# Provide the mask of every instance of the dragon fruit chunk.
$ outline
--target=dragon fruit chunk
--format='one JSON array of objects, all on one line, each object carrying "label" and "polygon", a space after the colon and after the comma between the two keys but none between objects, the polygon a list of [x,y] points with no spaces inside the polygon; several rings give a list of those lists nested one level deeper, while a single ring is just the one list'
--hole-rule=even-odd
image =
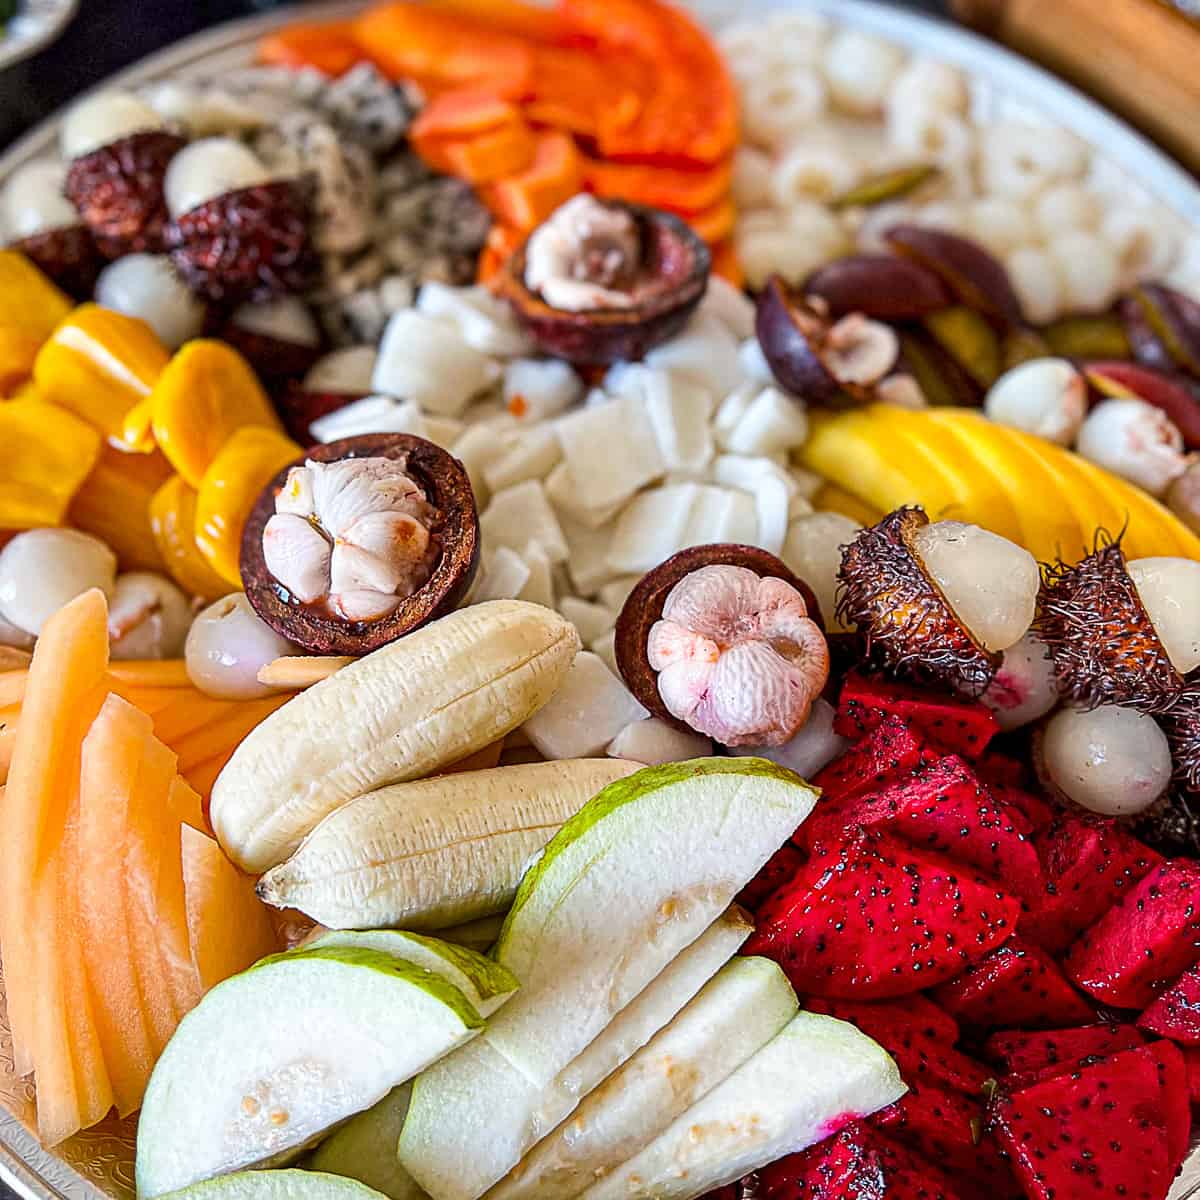
[{"label": "dragon fruit chunk", "polygon": [[1023,762],[990,749],[976,759],[975,766],[976,772],[985,783],[993,789],[1001,788],[1024,789],[1028,784],[1030,771]]},{"label": "dragon fruit chunk", "polygon": [[1045,952],[1017,936],[1012,938],[956,978],[934,989],[933,999],[967,1028],[992,1029],[1005,1025],[1020,1028],[1049,1028],[1083,1024],[1095,1020],[1094,1007],[1073,988],[1058,966]]},{"label": "dragon fruit chunk", "polygon": [[758,1173],[757,1200],[878,1200],[960,1200],[949,1179],[928,1160],[865,1125],[855,1123],[829,1139],[798,1154],[779,1160]]},{"label": "dragon fruit chunk", "polygon": [[973,758],[983,753],[1000,728],[992,711],[978,701],[963,700],[905,684],[865,677],[854,671],[847,675],[840,697],[833,730],[843,736],[858,739],[866,736],[888,716],[899,717],[921,735],[945,750]]},{"label": "dragon fruit chunk", "polygon": [[1168,1135],[1162,1107],[1162,1085],[1156,1063],[1144,1047],[1123,1052],[1066,1075],[1060,1075],[1018,1088],[998,1091],[992,1103],[990,1126],[1006,1153],[1030,1200],[1113,1200],[1164,1200],[1174,1173],[1168,1161]]},{"label": "dragon fruit chunk", "polygon": [[1173,1167],[1173,1173],[1178,1171],[1189,1150],[1192,1119],[1187,1065],[1181,1050],[1170,1042],[1160,1041],[1147,1046],[1145,1051],[1154,1061],[1160,1081],[1161,1108],[1166,1129],[1168,1158]]},{"label": "dragon fruit chunk", "polygon": [[1098,1023],[1079,1027],[1040,1031],[1008,1030],[992,1034],[983,1045],[984,1057],[1007,1075],[1006,1086],[1013,1088],[1078,1070],[1095,1060],[1144,1045],[1146,1041],[1134,1026]]},{"label": "dragon fruit chunk", "polygon": [[1184,1057],[1192,1107],[1200,1107],[1200,1048],[1192,1047],[1181,1047]]},{"label": "dragon fruit chunk", "polygon": [[[833,802],[823,799],[795,836],[799,843],[807,847],[840,838],[845,830],[859,826],[882,826],[919,849],[936,851],[1000,880],[1022,897],[1039,895],[1043,887],[1041,867],[1033,845],[1000,807],[961,758],[951,755],[869,794]],[[1026,826],[1024,818],[1017,814],[1021,828]]]},{"label": "dragon fruit chunk", "polygon": [[1021,920],[1021,936],[1055,955],[1066,949],[1081,931],[1101,917],[1162,859],[1110,819],[1073,813],[1064,815],[1049,828],[1032,836],[1041,859],[1045,880],[1044,890],[1037,898],[1027,898],[1029,910]]},{"label": "dragon fruit chunk", "polygon": [[927,743],[905,722],[896,717],[886,717],[866,736],[818,773],[813,780],[814,785],[822,789],[825,800],[841,800],[870,791],[916,770],[927,755]]},{"label": "dragon fruit chunk", "polygon": [[1024,789],[989,780],[985,774],[977,771],[981,778],[988,786],[997,802],[1007,809],[1014,824],[1017,824],[1016,813],[1020,814],[1028,828],[1022,831],[1027,833],[1049,827],[1055,820],[1057,812],[1051,805],[1038,796]]},{"label": "dragon fruit chunk", "polygon": [[993,1139],[983,1131],[984,1109],[981,1100],[973,1100],[930,1084],[915,1086],[902,1098],[868,1119],[871,1124],[895,1140],[937,1163],[955,1178],[960,1176],[982,1186],[986,1196],[998,1198],[1019,1193]]},{"label": "dragon fruit chunk", "polygon": [[1118,1008],[1143,1009],[1200,959],[1200,863],[1182,859],[1167,859],[1145,876],[1136,887],[1076,940],[1063,963],[1067,975],[1082,989],[1104,1003]]},{"label": "dragon fruit chunk", "polygon": [[1156,999],[1137,1021],[1139,1027],[1180,1044],[1191,1046],[1200,1046],[1200,965],[1185,973],[1175,984]]},{"label": "dragon fruit chunk", "polygon": [[954,1021],[923,996],[916,995],[886,1002],[862,1002],[812,997],[805,1007],[851,1023],[881,1045],[895,1060],[906,1083],[917,1086],[930,1082],[970,1096],[979,1096],[991,1073],[986,1067],[953,1048],[958,1032]]},{"label": "dragon fruit chunk", "polygon": [[736,898],[737,902],[753,912],[766,898],[793,879],[806,861],[806,854],[795,845],[786,842],[767,862]]},{"label": "dragon fruit chunk", "polygon": [[1020,902],[986,878],[963,869],[944,858],[916,850],[884,834],[855,829],[839,843],[818,848],[796,878],[765,901],[758,911],[758,927],[743,953],[769,957],[779,962],[800,994],[863,999],[881,999],[910,994],[952,978],[1009,938],[1020,914]]}]

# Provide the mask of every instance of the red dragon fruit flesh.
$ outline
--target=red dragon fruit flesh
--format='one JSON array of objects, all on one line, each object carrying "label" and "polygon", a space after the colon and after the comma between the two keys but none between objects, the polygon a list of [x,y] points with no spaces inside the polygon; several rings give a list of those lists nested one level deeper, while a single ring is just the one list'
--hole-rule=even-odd
[{"label": "red dragon fruit flesh", "polygon": [[1185,973],[1177,982],[1154,1001],[1142,1015],[1138,1022],[1140,1028],[1187,1046],[1200,1046],[1200,965]]},{"label": "red dragon fruit flesh", "polygon": [[999,730],[994,713],[980,702],[964,700],[905,684],[868,678],[852,671],[846,678],[840,697],[834,728],[840,735],[856,739],[866,736],[889,715],[898,717],[912,726],[917,733],[947,750],[972,758],[982,754]]},{"label": "red dragon fruit flesh", "polygon": [[1066,973],[1078,986],[1102,1002],[1117,1008],[1144,1009],[1200,959],[1200,863],[1170,858],[1151,871],[1128,894],[1077,939],[1063,963]]},{"label": "red dragon fruit flesh", "polygon": [[1017,936],[965,970],[962,975],[936,988],[933,994],[935,1000],[964,1026],[976,1030],[1010,1026],[1020,1028],[1043,1028],[1085,1024],[1095,1019],[1094,1007],[1071,984],[1048,954]]},{"label": "red dragon fruit flesh", "polygon": [[1011,1078],[1006,1080],[1006,1086],[1015,1087],[1075,1071],[1098,1059],[1145,1045],[1145,1039],[1133,1025],[1103,1022],[1079,1027],[1038,1031],[1008,1030],[992,1034],[983,1045],[984,1057]]},{"label": "red dragon fruit flesh", "polygon": [[1156,1061],[1145,1048],[1128,1050],[1069,1073],[1011,1090],[1001,1089],[994,1098],[990,1122],[1030,1200],[1113,1200],[1164,1200],[1174,1174],[1163,1102],[1164,1087]]},{"label": "red dragon fruit flesh", "polygon": [[937,855],[916,850],[886,835],[859,830],[850,832],[844,841],[819,848],[795,879],[775,893],[758,910],[758,928],[745,949],[746,954],[760,954],[778,961],[799,993],[874,1000],[910,994],[953,978],[1011,936],[1020,913],[1020,902],[990,880]]},{"label": "red dragon fruit flesh", "polygon": [[788,842],[774,854],[737,897],[737,902],[754,912],[769,896],[792,880],[807,860],[806,852]]},{"label": "red dragon fruit flesh", "polygon": [[1192,1121],[1188,1070],[1182,1051],[1170,1042],[1158,1041],[1147,1047],[1145,1052],[1151,1056],[1158,1072],[1161,1089],[1161,1107],[1167,1135],[1167,1153],[1174,1172],[1182,1165],[1189,1148]]},{"label": "red dragon fruit flesh", "polygon": [[927,743],[910,725],[897,717],[886,717],[868,734],[837,759],[817,774],[813,781],[823,792],[826,800],[844,799],[872,791],[915,770],[926,756]]}]

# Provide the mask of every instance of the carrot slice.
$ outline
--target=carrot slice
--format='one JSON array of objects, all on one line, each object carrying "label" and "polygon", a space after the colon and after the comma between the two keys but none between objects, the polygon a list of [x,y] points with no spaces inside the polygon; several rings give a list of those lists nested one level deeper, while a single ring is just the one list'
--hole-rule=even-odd
[{"label": "carrot slice", "polygon": [[201,985],[205,991],[278,949],[273,926],[267,910],[255,895],[253,879],[240,873],[226,857],[214,840],[184,824],[181,829],[181,846],[188,926],[192,956]]},{"label": "carrot slice", "polygon": [[541,133],[538,137],[532,162],[526,170],[495,182],[484,192],[484,198],[494,215],[504,224],[519,230],[528,231],[540,224],[579,190],[582,182],[581,159],[572,139],[564,133],[553,131]]},{"label": "carrot slice", "polygon": [[259,61],[267,64],[296,68],[313,68],[329,76],[340,76],[370,56],[356,38],[353,22],[295,23],[259,40],[257,49]]},{"label": "carrot slice", "polygon": [[154,1052],[140,1000],[123,894],[123,857],[118,851],[123,845],[128,825],[130,797],[137,778],[139,753],[152,734],[149,718],[120,698],[110,694],[84,741],[82,750],[79,837],[81,860],[77,873],[82,941],[87,950],[85,964],[96,1006],[96,1017],[119,1113],[124,1116],[139,1106],[154,1063]]}]

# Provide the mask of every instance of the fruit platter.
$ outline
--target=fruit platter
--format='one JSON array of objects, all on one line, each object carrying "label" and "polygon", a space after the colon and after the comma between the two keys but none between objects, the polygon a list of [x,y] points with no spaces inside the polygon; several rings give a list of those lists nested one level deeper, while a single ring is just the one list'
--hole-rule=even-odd
[{"label": "fruit platter", "polygon": [[1187,1200],[1200,1183],[1200,430],[1200,189],[1156,150],[1077,93],[965,33],[865,2],[669,4],[666,0],[373,0],[281,11],[183,43],[84,96],[0,159],[0,654],[0,1175],[33,1200],[971,1200]]}]

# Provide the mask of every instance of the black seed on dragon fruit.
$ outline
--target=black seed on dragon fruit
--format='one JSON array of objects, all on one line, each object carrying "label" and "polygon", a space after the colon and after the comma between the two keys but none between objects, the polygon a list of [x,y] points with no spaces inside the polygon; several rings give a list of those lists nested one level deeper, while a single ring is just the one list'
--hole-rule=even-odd
[{"label": "black seed on dragon fruit", "polygon": [[858,830],[831,847],[819,846],[803,869],[759,908],[757,930],[744,952],[778,960],[800,994],[866,999],[907,995],[952,978],[1007,939],[1014,931],[1021,903],[990,880],[939,857],[915,850],[886,835]]},{"label": "black seed on dragon fruit", "polygon": [[1181,1044],[1200,1047],[1200,966],[1189,969],[1174,985],[1155,1000],[1139,1018],[1138,1027]]},{"label": "black seed on dragon fruit", "polygon": [[837,800],[845,800],[876,789],[913,772],[925,759],[934,757],[925,740],[920,737],[909,723],[895,716],[887,715],[864,737],[837,759],[819,772],[812,782],[822,790],[825,804]]},{"label": "black seed on dragon fruit", "polygon": [[1146,1041],[1133,1025],[1102,1023],[1052,1030],[1007,1030],[992,1034],[984,1044],[983,1052],[986,1059],[1000,1068],[1006,1076],[1005,1085],[1011,1088],[1070,1073],[1089,1065],[1090,1061],[1144,1045]]},{"label": "black seed on dragon fruit", "polygon": [[1033,620],[1040,580],[1037,562],[1021,547],[977,527],[956,522],[930,523],[922,508],[900,508],[861,533],[845,548],[840,573],[839,620],[857,628],[866,660],[875,667],[976,698],[988,689],[1001,663],[1001,653],[1022,639]]}]

